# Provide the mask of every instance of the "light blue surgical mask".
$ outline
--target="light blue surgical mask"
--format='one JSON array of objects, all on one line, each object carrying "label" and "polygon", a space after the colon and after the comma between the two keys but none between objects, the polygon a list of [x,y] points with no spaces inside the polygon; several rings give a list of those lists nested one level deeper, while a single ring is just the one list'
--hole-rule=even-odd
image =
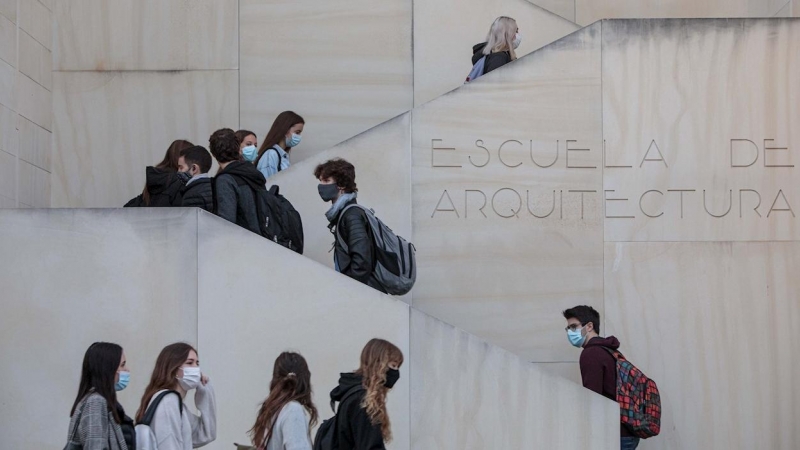
[{"label": "light blue surgical mask", "polygon": [[586,339],[586,336],[582,335],[582,331],[583,327],[575,330],[569,329],[567,330],[567,334],[569,342],[574,346],[581,348]]},{"label": "light blue surgical mask", "polygon": [[290,139],[286,140],[286,143],[287,147],[291,148],[295,147],[300,144],[301,140],[301,136],[295,133],[292,133],[292,135]]},{"label": "light blue surgical mask", "polygon": [[124,372],[119,372],[119,380],[115,385],[115,390],[117,391],[121,391],[125,389],[128,385],[130,380],[130,372],[126,371]]},{"label": "light blue surgical mask", "polygon": [[242,154],[245,160],[246,161],[251,162],[255,161],[258,155],[258,150],[256,146],[252,145],[248,146],[247,146],[242,149]]}]

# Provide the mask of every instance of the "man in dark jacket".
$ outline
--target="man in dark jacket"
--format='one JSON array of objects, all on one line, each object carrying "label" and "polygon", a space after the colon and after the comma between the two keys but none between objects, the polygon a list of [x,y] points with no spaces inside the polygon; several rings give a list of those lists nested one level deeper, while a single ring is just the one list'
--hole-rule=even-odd
[{"label": "man in dark jacket", "polygon": [[386,291],[373,275],[376,262],[375,246],[366,214],[363,209],[355,207],[347,209],[347,207],[357,203],[357,186],[355,180],[355,170],[352,164],[342,159],[333,159],[317,166],[314,173],[319,182],[318,190],[323,201],[331,202],[332,206],[326,214],[331,232],[340,236],[346,245],[346,249],[337,239],[335,240],[334,263],[337,271],[373,288],[385,293]]},{"label": "man in dark jacket", "polygon": [[333,389],[330,395],[332,401],[339,402],[337,413],[336,433],[334,439],[334,448],[345,450],[352,449],[385,449],[381,427],[372,423],[362,404],[366,391],[363,385],[363,376],[353,373],[341,373],[338,387]]},{"label": "man in dark jacket", "polygon": [[[563,314],[567,322],[566,330],[568,335],[568,339],[573,346],[583,348],[579,361],[582,378],[583,386],[616,402],[617,387],[616,389],[617,377],[616,359],[604,348],[618,349],[620,345],[619,340],[613,336],[603,338],[599,336],[600,328],[600,314],[590,306],[577,306],[564,311]],[[633,450],[637,448],[640,439],[634,436],[625,425],[621,424],[621,450]]]},{"label": "man in dark jacket", "polygon": [[181,151],[179,161],[179,172],[186,173],[191,177],[182,190],[182,207],[198,207],[210,212],[213,212],[212,180],[208,172],[211,168],[212,162],[211,157],[207,150],[201,146],[194,146]]},{"label": "man in dark jacket", "polygon": [[211,153],[218,162],[220,169],[214,179],[215,191],[216,214],[229,221],[237,224],[255,233],[260,234],[260,220],[257,213],[257,191],[266,191],[264,176],[256,168],[253,164],[243,161],[237,140],[233,130],[225,128],[218,130],[212,134],[209,140]]}]

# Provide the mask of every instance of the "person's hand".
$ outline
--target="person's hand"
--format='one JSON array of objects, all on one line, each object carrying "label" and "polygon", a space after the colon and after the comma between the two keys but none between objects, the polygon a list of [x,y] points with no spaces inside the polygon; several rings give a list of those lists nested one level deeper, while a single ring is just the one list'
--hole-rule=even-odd
[{"label": "person's hand", "polygon": [[209,382],[209,378],[205,374],[201,374],[201,383],[204,387]]}]

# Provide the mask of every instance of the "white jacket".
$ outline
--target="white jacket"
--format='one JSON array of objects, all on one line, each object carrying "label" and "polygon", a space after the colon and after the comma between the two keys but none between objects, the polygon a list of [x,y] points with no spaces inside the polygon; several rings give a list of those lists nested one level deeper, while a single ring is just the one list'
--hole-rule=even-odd
[{"label": "white jacket", "polygon": [[[216,407],[215,394],[210,383],[204,386],[198,386],[195,393],[195,404],[201,415],[197,416],[184,405],[182,413],[179,407],[179,398],[175,395],[166,395],[158,406],[150,426],[158,444],[158,450],[189,450],[206,445],[216,439]],[[151,401],[157,397],[160,391],[153,395]]]}]

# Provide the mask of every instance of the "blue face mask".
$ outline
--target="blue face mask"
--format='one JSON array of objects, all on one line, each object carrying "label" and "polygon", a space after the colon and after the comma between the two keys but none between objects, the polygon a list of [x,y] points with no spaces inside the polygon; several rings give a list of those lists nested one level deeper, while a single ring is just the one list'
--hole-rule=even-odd
[{"label": "blue face mask", "polygon": [[252,145],[248,146],[247,146],[242,149],[242,154],[245,160],[246,161],[251,162],[255,161],[258,155],[258,150],[256,146]]},{"label": "blue face mask", "polygon": [[298,146],[301,141],[301,136],[293,132],[291,138],[286,140],[286,143],[287,147],[292,148]]},{"label": "blue face mask", "polygon": [[567,334],[569,342],[574,346],[581,348],[586,339],[586,336],[582,335],[581,331],[583,327],[576,330],[570,330],[572,329],[567,330]]},{"label": "blue face mask", "polygon": [[119,380],[115,385],[115,390],[117,391],[121,391],[125,389],[128,385],[130,380],[130,372],[126,371],[124,372],[119,372]]}]

